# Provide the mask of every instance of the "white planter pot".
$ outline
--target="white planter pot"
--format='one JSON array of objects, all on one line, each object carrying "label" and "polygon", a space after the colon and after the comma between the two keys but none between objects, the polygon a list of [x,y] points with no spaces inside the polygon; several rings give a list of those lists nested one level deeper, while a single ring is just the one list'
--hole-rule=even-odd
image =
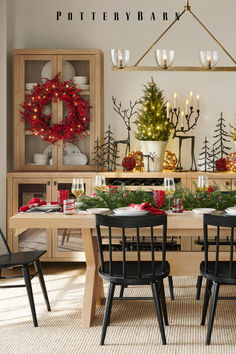
[{"label": "white planter pot", "polygon": [[[141,151],[142,151],[144,155],[148,155],[151,153],[155,153],[154,161],[153,162],[150,158],[149,161],[149,170],[152,171],[160,171],[163,169],[163,165],[164,153],[166,149],[167,143],[167,141],[140,141],[141,145]],[[148,171],[148,159],[144,157],[144,166],[146,171]]]}]

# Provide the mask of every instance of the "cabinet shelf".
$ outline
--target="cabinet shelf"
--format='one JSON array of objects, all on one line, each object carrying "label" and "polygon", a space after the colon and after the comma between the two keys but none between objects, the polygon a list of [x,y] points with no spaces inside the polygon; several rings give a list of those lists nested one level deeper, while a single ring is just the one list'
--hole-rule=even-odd
[{"label": "cabinet shelf", "polygon": [[[82,90],[81,92],[80,90],[80,95],[83,96],[89,96],[90,94],[90,90]],[[25,91],[25,95],[31,95],[31,91],[27,91],[29,90]]]},{"label": "cabinet shelf", "polygon": [[[32,131],[26,130],[25,130],[24,134],[27,136],[37,136],[31,132]],[[91,131],[87,130],[85,131],[84,131],[82,135],[85,136],[90,136],[90,132]]]}]

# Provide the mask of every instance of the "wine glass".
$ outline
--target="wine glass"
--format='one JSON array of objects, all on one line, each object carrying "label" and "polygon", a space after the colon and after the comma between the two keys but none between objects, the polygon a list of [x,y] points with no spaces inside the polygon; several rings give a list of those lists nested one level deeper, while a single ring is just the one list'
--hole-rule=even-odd
[{"label": "wine glass", "polygon": [[209,184],[208,177],[205,175],[201,175],[199,176],[198,177],[198,188],[200,192],[206,192],[209,186]]},{"label": "wine glass", "polygon": [[95,184],[94,188],[99,191],[105,191],[106,189],[106,185],[105,176],[101,175],[96,175],[95,178]]},{"label": "wine glass", "polygon": [[167,196],[169,200],[169,210],[167,211],[171,212],[171,207],[170,200],[172,195],[174,194],[175,190],[175,185],[174,178],[164,178],[164,189]]},{"label": "wine glass", "polygon": [[84,186],[83,179],[81,178],[73,178],[72,187],[71,191],[74,195],[76,198],[77,204],[80,196],[81,197],[83,195],[84,191]]}]

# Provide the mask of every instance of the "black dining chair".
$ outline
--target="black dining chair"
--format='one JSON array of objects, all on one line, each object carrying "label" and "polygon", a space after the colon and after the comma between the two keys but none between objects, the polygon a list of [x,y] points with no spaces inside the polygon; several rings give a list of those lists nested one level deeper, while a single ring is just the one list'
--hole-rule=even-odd
[{"label": "black dining chair", "polygon": [[[204,250],[205,260],[200,265],[200,272],[203,277],[206,278],[206,284],[201,323],[204,327],[209,302],[210,294],[211,296],[211,300],[209,317],[206,341],[206,345],[209,345],[211,340],[211,336],[214,320],[217,303],[218,300],[232,299],[236,300],[236,297],[218,297],[219,291],[221,285],[236,285],[236,261],[234,261],[234,251],[235,247],[234,240],[234,235],[236,227],[236,216],[224,216],[205,214],[203,219],[204,235]],[[225,261],[220,260],[221,239],[225,236],[222,235],[222,228],[228,228],[230,234],[229,249],[227,252],[224,248],[224,253],[228,252],[228,256]],[[208,226],[215,226],[216,230],[216,240],[215,238],[216,249],[214,253],[209,251]],[[214,260],[209,260],[209,253],[214,254]]]},{"label": "black dining chair", "polygon": [[[106,301],[101,338],[100,344],[104,345],[107,327],[110,322],[112,304],[114,297],[115,286],[142,285],[151,285],[153,298],[123,298],[128,300],[139,299],[154,299],[158,321],[161,333],[162,343],[166,345],[165,328],[164,330],[163,317],[166,325],[168,325],[168,321],[164,290],[163,279],[169,275],[170,269],[169,263],[166,260],[166,245],[167,223],[167,217],[165,213],[161,215],[151,215],[139,217],[124,217],[114,216],[96,215],[96,225],[101,265],[99,272],[100,277],[109,282],[109,289]],[[150,239],[150,251],[145,251],[145,256],[150,255],[149,260],[143,260],[140,249],[140,240],[143,229],[148,230]],[[115,242],[114,235],[117,235],[117,230],[120,230],[122,237],[122,261],[115,260],[115,254],[113,243]],[[133,236],[135,231],[134,243],[136,243],[135,252],[136,255],[135,260],[129,260],[129,252],[126,247],[127,238],[131,228]],[[154,227],[162,227],[162,247],[160,251],[155,253],[154,246]],[[108,235],[108,251],[105,251],[103,244],[104,237],[101,236],[105,229]],[[161,255],[157,261],[157,253]],[[122,298],[118,297],[114,299],[122,300]]]},{"label": "black dining chair", "polygon": [[[2,270],[8,268],[17,267],[21,267],[25,283],[25,284],[8,285],[4,285],[0,286],[0,288],[13,288],[26,287],[27,292],[34,324],[35,327],[39,327],[38,326],[33,295],[31,281],[35,275],[38,275],[39,280],[42,290],[48,311],[51,311],[50,305],[47,293],[43,275],[41,266],[40,261],[40,257],[47,252],[44,250],[26,251],[24,252],[12,253],[8,245],[3,233],[1,229],[0,230],[0,279],[9,279],[23,277],[21,276],[2,276]],[[31,276],[30,273],[29,268],[31,264],[34,264],[35,269],[35,273]]]}]

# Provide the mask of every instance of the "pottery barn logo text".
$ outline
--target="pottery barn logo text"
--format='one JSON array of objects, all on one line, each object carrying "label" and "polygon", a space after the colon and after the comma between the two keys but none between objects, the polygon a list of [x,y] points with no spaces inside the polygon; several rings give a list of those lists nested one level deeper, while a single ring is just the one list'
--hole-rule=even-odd
[{"label": "pottery barn logo text", "polygon": [[180,12],[176,12],[170,16],[168,12],[164,12],[160,13],[152,12],[147,14],[142,11],[137,11],[136,13],[126,12],[113,12],[109,13],[105,11],[97,13],[98,12],[76,12],[75,14],[72,12],[67,12],[57,11],[56,16],[56,21],[64,20],[71,21],[74,19],[82,21],[87,20],[94,21],[98,20],[107,21],[121,21],[119,20],[126,21],[134,20],[141,21],[145,20],[156,21],[168,21],[169,17],[174,19],[179,20],[180,16]]}]

